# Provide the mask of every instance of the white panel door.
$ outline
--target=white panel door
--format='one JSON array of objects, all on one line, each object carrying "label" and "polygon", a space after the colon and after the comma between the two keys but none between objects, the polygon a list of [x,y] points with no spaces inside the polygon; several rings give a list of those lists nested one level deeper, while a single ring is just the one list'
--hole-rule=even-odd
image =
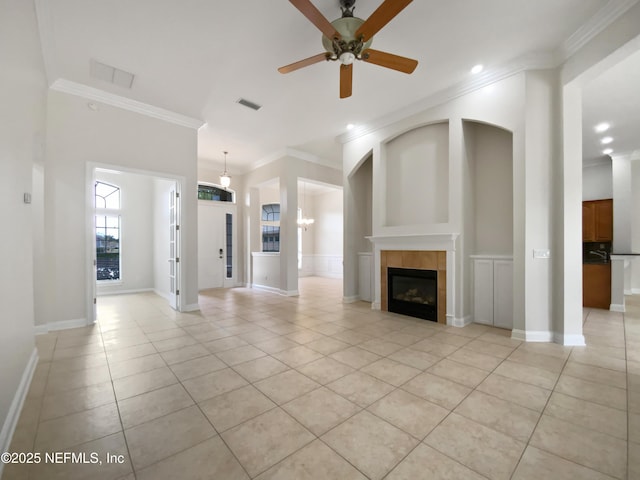
[{"label": "white panel door", "polygon": [[494,326],[511,330],[513,327],[513,262],[509,260],[493,260],[494,267],[493,271],[494,279]]},{"label": "white panel door", "polygon": [[493,325],[494,321],[494,283],[493,278],[494,272],[492,260],[480,259],[473,260],[473,283],[474,289],[473,293],[474,303],[474,322],[484,324]]},{"label": "white panel door", "polygon": [[168,260],[169,264],[169,303],[172,308],[179,309],[179,266],[180,268],[179,259],[179,194],[175,185],[170,189],[169,214],[169,256]]},{"label": "white panel door", "polygon": [[[201,201],[198,206],[198,290],[234,286],[235,271],[233,255],[228,255],[228,246],[231,246],[231,253],[235,253],[235,234],[236,226],[235,205],[223,205]],[[231,226],[227,221],[230,214]]]}]

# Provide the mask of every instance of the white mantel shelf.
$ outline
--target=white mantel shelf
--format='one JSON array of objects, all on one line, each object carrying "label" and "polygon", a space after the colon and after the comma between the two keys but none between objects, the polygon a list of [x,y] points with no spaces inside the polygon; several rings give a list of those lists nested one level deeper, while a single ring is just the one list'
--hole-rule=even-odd
[{"label": "white mantel shelf", "polygon": [[401,247],[409,249],[426,250],[440,250],[455,251],[455,243],[460,234],[458,233],[436,233],[432,234],[411,234],[381,235],[369,236],[365,237],[377,247],[382,248],[396,248]]}]

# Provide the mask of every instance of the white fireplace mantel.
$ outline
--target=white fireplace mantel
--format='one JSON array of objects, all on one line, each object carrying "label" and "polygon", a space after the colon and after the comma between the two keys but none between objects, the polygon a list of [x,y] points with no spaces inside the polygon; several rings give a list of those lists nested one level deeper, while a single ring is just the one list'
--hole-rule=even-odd
[{"label": "white fireplace mantel", "polygon": [[380,251],[385,250],[428,250],[446,251],[447,257],[446,266],[447,280],[446,278],[447,290],[446,313],[447,325],[462,326],[469,322],[456,318],[454,311],[455,299],[457,294],[455,286],[456,282],[457,261],[456,256],[456,244],[460,233],[442,233],[426,234],[375,235],[366,237],[374,246],[373,264],[374,280],[374,300],[371,307],[379,310],[381,306],[381,290]]},{"label": "white fireplace mantel", "polygon": [[447,234],[437,233],[435,234],[411,234],[389,235],[378,235],[365,237],[381,250],[388,249],[427,250],[433,250],[456,251],[455,244],[460,233],[449,233]]}]

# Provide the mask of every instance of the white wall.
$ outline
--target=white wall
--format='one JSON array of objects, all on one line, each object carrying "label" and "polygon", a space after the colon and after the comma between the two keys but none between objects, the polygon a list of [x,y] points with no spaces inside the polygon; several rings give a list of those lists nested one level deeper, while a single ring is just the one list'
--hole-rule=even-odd
[{"label": "white wall", "polygon": [[253,262],[253,284],[257,286],[266,287],[275,290],[280,290],[280,254],[273,252],[252,252]]},{"label": "white wall", "polygon": [[607,163],[584,166],[582,170],[582,181],[583,185],[582,192],[582,199],[585,201],[613,198],[613,189],[612,166],[611,159],[606,162]]},{"label": "white wall", "polygon": [[628,253],[632,252],[632,219],[633,205],[632,162],[629,155],[623,156],[616,156],[612,158],[613,196],[613,252],[624,253]]},{"label": "white wall", "polygon": [[[0,449],[7,452],[13,428],[37,357],[34,348],[34,277],[33,210],[42,206],[23,204],[23,194],[32,192],[32,172],[34,163],[41,166],[45,126],[46,84],[33,2],[24,0],[3,0],[0,5],[0,122],[0,215],[3,225],[0,241],[0,250],[4,255],[3,273],[0,279],[0,299],[2,306],[0,321]],[[40,203],[42,198],[40,194],[34,199]],[[4,466],[0,462],[0,476]]]},{"label": "white wall", "polygon": [[120,280],[115,282],[97,282],[97,294],[99,295],[150,290],[153,286],[153,246],[155,238],[152,234],[153,230],[153,191],[154,181],[152,177],[124,172],[114,173],[98,170],[95,175],[96,181],[102,181],[119,187],[121,200],[120,219],[120,253],[121,259]]},{"label": "white wall", "polygon": [[147,173],[178,178],[182,185],[182,233],[181,259],[182,273],[181,304],[183,309],[197,308],[197,241],[196,130],[190,129],[99,103],[97,111],[90,110],[85,99],[71,95],[50,91],[48,97],[47,128],[47,167],[45,173],[45,228],[49,236],[51,254],[47,259],[46,277],[47,293],[45,300],[47,318],[39,321],[52,322],[88,319],[88,289],[92,280],[89,276],[87,244],[91,208],[87,186],[88,162],[111,167],[116,170],[136,170]]},{"label": "white wall", "polygon": [[412,225],[428,225],[448,222],[449,167],[449,132],[448,123],[438,123],[417,128],[402,134],[388,142],[385,149],[386,165],[386,226]]},{"label": "white wall", "polygon": [[341,190],[336,190],[325,194],[313,195],[313,201],[314,207],[313,212],[314,224],[310,226],[308,231],[302,233],[313,233],[314,240],[313,261],[313,275],[337,278],[342,278],[343,274],[343,194]]},{"label": "white wall", "polygon": [[476,254],[502,254],[509,255],[513,254],[513,147],[512,134],[508,131],[487,125],[475,123],[474,127],[476,131],[474,145],[475,168],[474,172],[475,246]]},{"label": "white wall", "polygon": [[[632,187],[631,208],[631,248],[632,252],[640,253],[640,159],[636,159],[631,162]],[[640,294],[640,259],[638,258],[632,263],[631,280],[631,287],[634,294]]]}]

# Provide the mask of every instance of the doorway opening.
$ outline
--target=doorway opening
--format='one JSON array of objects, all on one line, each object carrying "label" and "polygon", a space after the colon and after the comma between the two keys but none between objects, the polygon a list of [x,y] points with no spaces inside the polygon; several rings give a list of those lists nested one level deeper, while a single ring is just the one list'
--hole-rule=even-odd
[{"label": "doorway opening", "polygon": [[96,321],[96,306],[102,296],[146,292],[153,292],[167,300],[169,307],[181,311],[180,292],[180,257],[181,253],[180,230],[180,190],[182,182],[178,179],[165,177],[149,172],[133,171],[95,164],[89,171],[87,191],[88,202],[87,229],[87,271],[90,282],[88,300],[89,324]]}]

